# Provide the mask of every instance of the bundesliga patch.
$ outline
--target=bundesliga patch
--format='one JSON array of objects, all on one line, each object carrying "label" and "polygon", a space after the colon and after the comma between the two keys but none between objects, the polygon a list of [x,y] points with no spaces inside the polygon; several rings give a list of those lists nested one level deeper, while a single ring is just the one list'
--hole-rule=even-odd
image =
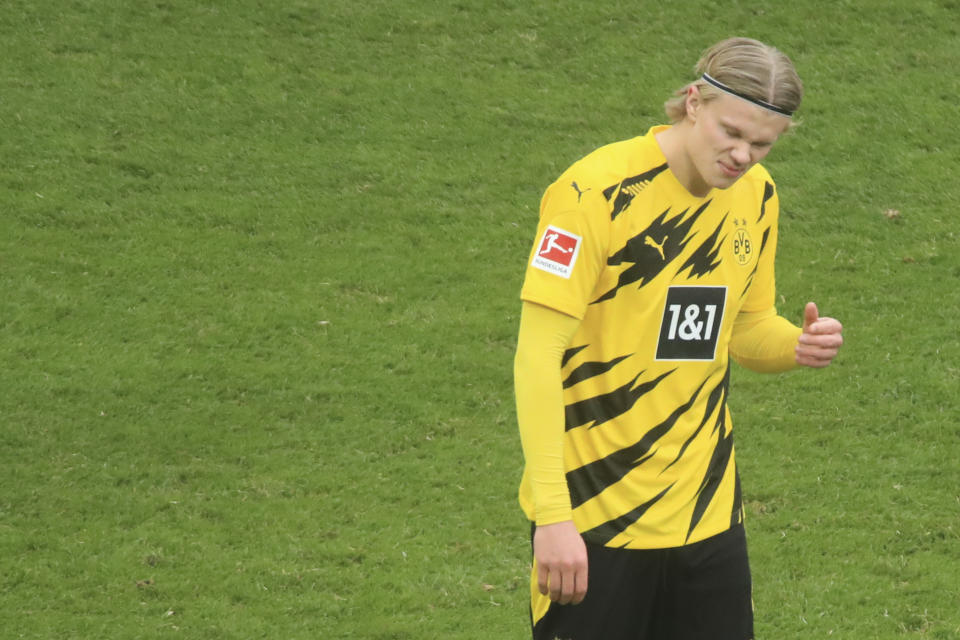
[{"label": "bundesliga patch", "polygon": [[722,286],[671,286],[668,291],[662,319],[657,351],[656,360],[710,361],[715,360],[717,341],[724,315],[727,288]]},{"label": "bundesliga patch", "polygon": [[582,237],[551,225],[546,228],[532,261],[532,266],[547,272],[569,279],[576,261],[581,243]]}]

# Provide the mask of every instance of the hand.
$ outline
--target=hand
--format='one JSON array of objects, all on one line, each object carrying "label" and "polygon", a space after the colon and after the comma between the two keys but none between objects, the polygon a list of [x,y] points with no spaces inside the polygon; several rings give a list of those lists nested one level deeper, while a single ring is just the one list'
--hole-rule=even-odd
[{"label": "hand", "polygon": [[560,604],[578,604],[583,601],[587,591],[588,569],[586,546],[573,522],[569,520],[553,524],[536,527],[533,544],[538,573],[538,586],[541,594],[550,596],[551,600]]},{"label": "hand", "polygon": [[827,367],[836,356],[840,347],[843,343],[841,323],[835,319],[827,317],[820,318],[816,303],[810,302],[805,306],[803,329],[796,348],[796,362],[801,365],[817,368]]}]

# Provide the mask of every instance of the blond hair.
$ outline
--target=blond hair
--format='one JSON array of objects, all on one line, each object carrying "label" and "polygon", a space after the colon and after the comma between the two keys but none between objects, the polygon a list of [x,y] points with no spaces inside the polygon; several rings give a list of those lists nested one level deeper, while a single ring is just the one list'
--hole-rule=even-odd
[{"label": "blond hair", "polygon": [[702,75],[707,74],[736,93],[754,100],[767,103],[787,112],[793,112],[799,107],[803,94],[803,85],[790,59],[779,50],[754,39],[738,37],[724,40],[706,50],[694,68],[698,78],[680,89],[664,104],[665,112],[672,123],[680,122],[686,115],[686,98],[691,86],[697,86],[704,102],[712,100],[723,94],[721,90],[703,80]]}]

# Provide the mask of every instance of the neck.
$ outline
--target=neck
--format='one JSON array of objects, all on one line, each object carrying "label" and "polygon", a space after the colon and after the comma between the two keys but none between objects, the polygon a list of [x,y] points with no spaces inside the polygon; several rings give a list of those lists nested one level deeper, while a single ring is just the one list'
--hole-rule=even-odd
[{"label": "neck", "polygon": [[691,124],[686,120],[682,120],[666,130],[656,134],[655,137],[671,171],[679,183],[693,196],[701,198],[709,194],[711,187],[705,183],[695,168],[686,149],[685,143]]}]

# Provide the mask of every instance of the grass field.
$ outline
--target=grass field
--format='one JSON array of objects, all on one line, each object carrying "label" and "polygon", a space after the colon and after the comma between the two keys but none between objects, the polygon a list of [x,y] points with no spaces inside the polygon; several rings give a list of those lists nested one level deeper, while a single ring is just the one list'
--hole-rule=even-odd
[{"label": "grass field", "polygon": [[0,637],[13,638],[489,639],[527,637],[528,528],[514,500],[521,464],[510,380],[521,282],[543,188],[570,163],[599,145],[642,133],[662,119],[661,103],[689,74],[701,49],[738,33],[770,41],[792,55],[808,88],[799,129],[779,143],[766,163],[778,182],[783,209],[778,274],[781,312],[797,321],[808,298],[845,323],[847,344],[834,368],[769,377],[735,370],[732,402],[748,517],[759,638],[960,639],[960,331],[960,250],[957,118],[960,4],[953,0],[800,0],[790,3],[487,1],[93,1],[7,0],[0,15],[0,221]]}]

